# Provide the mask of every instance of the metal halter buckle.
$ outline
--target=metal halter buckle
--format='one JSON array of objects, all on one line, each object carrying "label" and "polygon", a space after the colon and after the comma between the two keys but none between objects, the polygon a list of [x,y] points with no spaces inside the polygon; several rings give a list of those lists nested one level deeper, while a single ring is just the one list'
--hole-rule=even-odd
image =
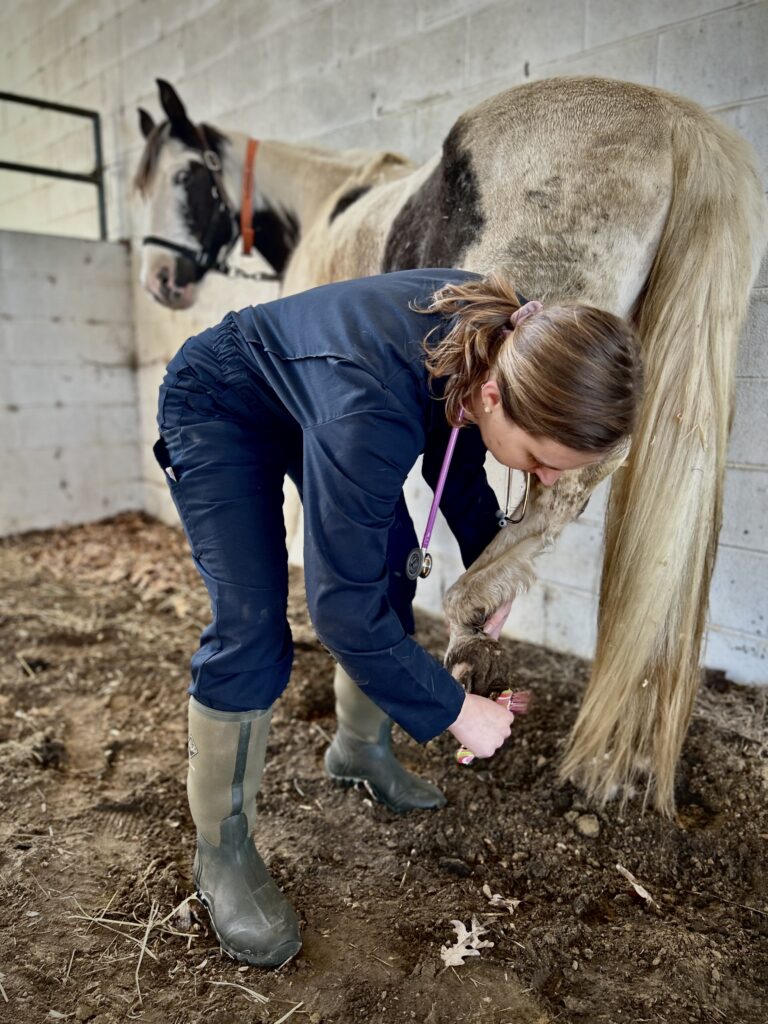
[{"label": "metal halter buckle", "polygon": [[203,161],[208,169],[213,173],[220,173],[222,170],[222,165],[219,157],[213,150],[207,149],[202,152]]}]

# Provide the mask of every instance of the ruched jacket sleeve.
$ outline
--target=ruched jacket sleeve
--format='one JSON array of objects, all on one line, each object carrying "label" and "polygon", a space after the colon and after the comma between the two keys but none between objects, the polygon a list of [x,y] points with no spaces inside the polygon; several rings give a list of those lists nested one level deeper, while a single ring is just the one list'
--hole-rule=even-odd
[{"label": "ruched jacket sleeve", "polygon": [[423,426],[413,418],[403,417],[399,410],[383,408],[350,413],[304,429],[304,458],[305,570],[309,611],[318,636],[363,691],[418,741],[426,742],[456,721],[465,693],[447,670],[406,633],[387,599],[387,536],[406,476],[424,447]]}]

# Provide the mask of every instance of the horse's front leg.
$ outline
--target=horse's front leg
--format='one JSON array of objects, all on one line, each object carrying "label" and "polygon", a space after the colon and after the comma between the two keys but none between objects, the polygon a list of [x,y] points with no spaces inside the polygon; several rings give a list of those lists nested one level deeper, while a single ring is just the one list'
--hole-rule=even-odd
[{"label": "horse's front leg", "polygon": [[445,594],[444,607],[450,630],[449,644],[445,657],[445,665],[462,683],[468,691],[485,695],[510,687],[512,664],[501,643],[483,632],[484,623],[497,608],[526,591],[535,578],[534,558],[551,547],[564,526],[580,514],[597,484],[621,465],[625,457],[624,453],[610,460],[566,473],[552,487],[544,487],[538,480],[532,481],[528,512],[521,523],[507,525]]}]

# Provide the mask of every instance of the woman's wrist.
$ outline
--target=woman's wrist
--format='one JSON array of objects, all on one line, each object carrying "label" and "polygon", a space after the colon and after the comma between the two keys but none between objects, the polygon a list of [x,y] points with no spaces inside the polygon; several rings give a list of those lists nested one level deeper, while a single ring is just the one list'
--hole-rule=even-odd
[{"label": "woman's wrist", "polygon": [[455,719],[447,728],[447,730],[452,732],[454,728],[461,727],[462,721],[465,716],[466,711],[468,707],[468,699],[469,694],[464,690],[461,704],[458,715]]}]

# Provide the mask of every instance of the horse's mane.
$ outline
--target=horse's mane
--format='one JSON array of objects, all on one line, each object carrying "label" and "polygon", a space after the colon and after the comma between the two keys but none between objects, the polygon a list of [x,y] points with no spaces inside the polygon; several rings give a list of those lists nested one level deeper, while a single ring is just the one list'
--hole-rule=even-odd
[{"label": "horse's mane", "polygon": [[163,121],[153,126],[149,134],[136,171],[133,182],[134,187],[144,196],[149,190],[157,168],[161,149],[170,134],[170,126],[168,121]]}]

